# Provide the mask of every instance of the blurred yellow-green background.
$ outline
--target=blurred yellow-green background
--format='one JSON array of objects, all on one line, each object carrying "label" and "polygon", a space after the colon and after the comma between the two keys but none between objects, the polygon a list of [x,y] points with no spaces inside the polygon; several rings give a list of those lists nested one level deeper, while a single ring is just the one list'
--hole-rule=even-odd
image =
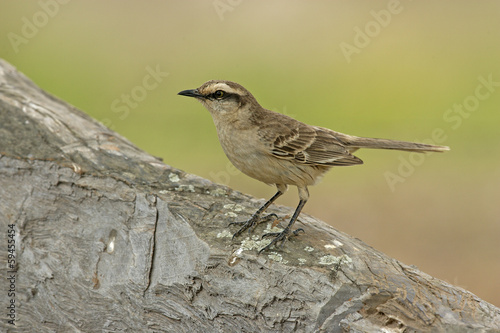
[{"label": "blurred yellow-green background", "polygon": [[[452,147],[446,154],[414,155],[402,152],[361,150],[356,154],[366,162],[363,166],[333,169],[320,184],[310,189],[311,195],[305,211],[362,240],[387,254],[437,277],[467,289],[500,307],[500,1],[270,1],[226,0],[204,1],[82,1],[42,0],[37,1],[1,1],[0,6],[0,56],[14,65],[44,89],[76,106],[121,134],[143,149],[173,166],[262,198],[269,198],[276,190],[235,171],[220,148],[209,113],[196,101],[175,94],[181,90],[195,88],[210,79],[225,79],[238,82],[250,90],[264,107],[290,115],[302,121],[355,135],[415,141],[434,141]],[[293,187],[278,203],[295,207],[298,199]]]}]

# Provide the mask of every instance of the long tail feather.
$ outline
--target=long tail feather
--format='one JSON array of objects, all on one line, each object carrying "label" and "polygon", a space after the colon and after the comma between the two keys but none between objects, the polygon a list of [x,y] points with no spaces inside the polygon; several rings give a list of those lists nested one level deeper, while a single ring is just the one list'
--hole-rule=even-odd
[{"label": "long tail feather", "polygon": [[384,139],[372,138],[368,138],[345,135],[340,135],[336,137],[338,137],[347,147],[352,148],[387,149],[406,151],[415,152],[443,152],[448,151],[451,149],[446,146],[433,145],[429,144],[417,143],[402,141]]}]

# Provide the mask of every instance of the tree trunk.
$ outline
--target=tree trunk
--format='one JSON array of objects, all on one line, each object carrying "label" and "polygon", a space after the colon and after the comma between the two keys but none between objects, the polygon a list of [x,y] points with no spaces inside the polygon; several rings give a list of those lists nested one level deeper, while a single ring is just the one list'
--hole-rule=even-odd
[{"label": "tree trunk", "polygon": [[[257,255],[265,225],[258,226],[251,237],[245,236],[232,240],[233,227],[227,227],[230,221],[247,219],[263,202],[225,187],[174,168],[147,154],[82,112],[44,92],[6,62],[0,60],[0,223],[2,277],[0,298],[2,311],[1,331],[44,332],[277,332],[379,332],[448,331],[500,331],[500,310],[467,291],[444,282],[401,263],[312,217],[302,214],[298,223],[306,232],[287,242],[282,249]],[[294,208],[273,206],[268,210],[281,216],[290,214]]]}]

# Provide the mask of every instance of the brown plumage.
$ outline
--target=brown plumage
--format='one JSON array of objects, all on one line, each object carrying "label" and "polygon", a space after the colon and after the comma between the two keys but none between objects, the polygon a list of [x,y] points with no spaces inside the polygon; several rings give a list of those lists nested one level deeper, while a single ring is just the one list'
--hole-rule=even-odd
[{"label": "brown plumage", "polygon": [[447,147],[393,140],[358,137],[336,132],[326,128],[308,125],[285,115],[265,109],[258,103],[252,94],[239,84],[229,81],[212,80],[205,83],[197,89],[181,91],[180,95],[194,97],[202,103],[212,115],[221,145],[229,160],[241,171],[251,177],[268,184],[275,184],[278,190],[276,194],[247,221],[234,223],[243,225],[234,235],[233,239],[247,229],[251,230],[262,220],[261,215],[267,207],[286,191],[288,185],[296,185],[299,191],[299,204],[287,227],[280,233],[266,234],[262,237],[275,236],[271,243],[262,249],[259,253],[280,241],[284,241],[290,232],[291,227],[299,215],[309,196],[307,186],[315,184],[332,166],[346,166],[362,164],[362,160],[351,154],[360,148],[389,149],[416,152],[442,152],[450,149]]}]

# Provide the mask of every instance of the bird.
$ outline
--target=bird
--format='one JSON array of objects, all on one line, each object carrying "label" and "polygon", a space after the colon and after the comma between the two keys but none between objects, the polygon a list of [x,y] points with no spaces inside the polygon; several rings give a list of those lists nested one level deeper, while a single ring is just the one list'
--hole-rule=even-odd
[{"label": "bird", "polygon": [[233,222],[229,225],[241,225],[240,229],[233,234],[233,240],[246,230],[253,231],[258,224],[277,216],[273,214],[262,216],[266,209],[278,198],[286,192],[289,186],[296,186],[298,190],[299,202],[287,226],[280,232],[265,233],[262,238],[272,237],[271,242],[260,250],[259,254],[281,243],[281,247],[288,238],[298,234],[302,228],[292,231],[292,227],[309,198],[308,186],[314,185],[333,167],[359,165],[364,162],[352,154],[361,148],[386,149],[413,152],[441,152],[448,151],[450,147],[427,144],[374,138],[360,137],[341,133],[323,127],[309,125],[283,114],[266,109],[259,104],[254,96],[240,84],[224,80],[209,80],[196,89],[183,90],[177,94],[195,98],[209,111],[213,119],[220,143],[227,157],[235,167],[245,174],[264,183],[276,186],[277,192],[245,222]]}]

